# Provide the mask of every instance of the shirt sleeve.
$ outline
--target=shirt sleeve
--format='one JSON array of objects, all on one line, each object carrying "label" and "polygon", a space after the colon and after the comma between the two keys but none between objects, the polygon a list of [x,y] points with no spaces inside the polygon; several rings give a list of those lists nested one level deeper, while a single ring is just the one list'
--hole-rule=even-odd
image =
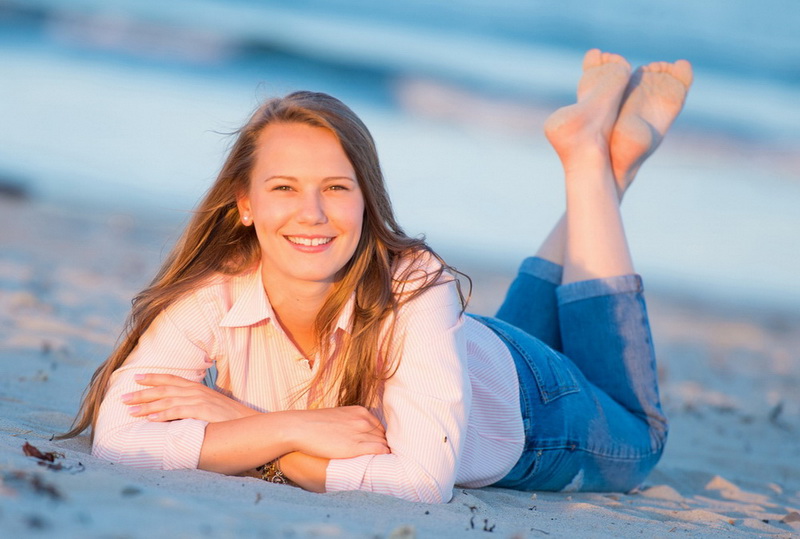
[{"label": "shirt sleeve", "polygon": [[405,305],[398,317],[396,338],[403,354],[396,372],[386,383],[383,399],[383,412],[386,425],[386,437],[392,453],[385,455],[366,455],[349,459],[332,459],[327,468],[326,491],[365,490],[426,503],[443,503],[451,499],[458,464],[467,428],[471,395],[466,356],[466,348],[460,299],[454,282],[433,286]]},{"label": "shirt sleeve", "polygon": [[101,405],[94,431],[92,454],[97,457],[114,462],[142,468],[172,469],[197,468],[207,422],[193,419],[186,419],[167,422],[152,422],[140,417],[132,417],[128,412],[128,406],[121,402],[121,395],[146,388],[134,380],[135,374],[160,373],[176,375],[197,382],[201,381],[211,363],[209,354],[213,341],[211,327],[203,318],[202,310],[190,295],[189,300],[181,301],[169,307],[158,316],[140,338],[139,342],[124,364],[112,374],[107,392]]}]

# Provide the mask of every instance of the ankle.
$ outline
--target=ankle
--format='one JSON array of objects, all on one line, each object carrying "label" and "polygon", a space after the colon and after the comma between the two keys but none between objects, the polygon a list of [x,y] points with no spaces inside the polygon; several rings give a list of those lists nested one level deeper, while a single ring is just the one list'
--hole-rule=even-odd
[{"label": "ankle", "polygon": [[606,169],[610,170],[611,162],[608,147],[601,139],[592,143],[578,143],[573,149],[559,153],[565,173],[591,171],[595,172]]}]

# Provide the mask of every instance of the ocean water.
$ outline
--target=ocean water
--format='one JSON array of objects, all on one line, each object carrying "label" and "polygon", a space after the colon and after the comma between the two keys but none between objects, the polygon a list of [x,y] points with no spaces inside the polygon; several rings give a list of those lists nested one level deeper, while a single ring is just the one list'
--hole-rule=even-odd
[{"label": "ocean water", "polygon": [[[204,0],[70,0],[7,0],[0,5],[0,178],[50,202],[184,214],[212,181],[230,141],[223,133],[236,129],[261,98],[301,88],[319,89],[341,97],[364,118],[376,137],[398,215],[411,234],[424,233],[436,248],[506,267],[533,249],[562,208],[558,164],[540,134],[488,128],[474,119],[481,111],[465,110],[455,122],[445,122],[405,109],[398,90],[420,81],[481,96],[482,102],[509,102],[552,108],[571,101],[584,49],[595,46],[622,53],[634,63],[687,58],[695,65],[696,81],[685,110],[666,145],[645,167],[646,176],[626,200],[625,215],[638,268],[659,285],[749,301],[767,301],[800,308],[800,289],[797,285],[800,173],[788,157],[800,147],[800,3],[791,0],[737,1],[487,1],[474,0],[375,2],[356,0],[240,1]],[[750,147],[779,152],[782,164],[740,155]],[[698,139],[708,144],[708,153],[684,151]]]},{"label": "ocean water", "polygon": [[[562,102],[572,96],[582,53],[592,46],[621,53],[636,65],[655,60],[690,59],[700,75],[683,122],[746,137],[795,142],[799,139],[797,97],[800,90],[800,4],[794,0],[709,0],[700,3],[692,0],[609,0],[601,3],[584,0],[409,0],[402,2],[375,2],[363,0],[171,0],[7,0],[0,7],[5,16],[5,33],[20,27],[61,49],[65,43],[91,54],[91,50],[121,51],[119,63],[136,56],[170,60],[174,63],[224,65],[251,79],[267,62],[271,79],[290,80],[292,73],[304,70],[351,87],[368,82],[365,94],[376,93],[375,85],[408,78],[432,78],[501,96]],[[279,59],[294,66],[275,66]]]}]

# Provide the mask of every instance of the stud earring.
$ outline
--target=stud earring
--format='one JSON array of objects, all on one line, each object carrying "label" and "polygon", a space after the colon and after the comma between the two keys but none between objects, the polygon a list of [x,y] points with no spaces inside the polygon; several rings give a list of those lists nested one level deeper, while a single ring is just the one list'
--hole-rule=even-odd
[{"label": "stud earring", "polygon": [[248,215],[244,215],[243,214],[242,219],[243,224],[247,225],[248,224],[250,220],[250,216]]}]

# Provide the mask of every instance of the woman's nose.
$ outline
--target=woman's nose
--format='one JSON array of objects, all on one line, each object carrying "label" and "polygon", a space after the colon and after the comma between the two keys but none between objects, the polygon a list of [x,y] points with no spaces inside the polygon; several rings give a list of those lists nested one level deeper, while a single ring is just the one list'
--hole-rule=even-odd
[{"label": "woman's nose", "polygon": [[298,221],[307,224],[321,224],[327,222],[326,214],[323,205],[323,201],[320,193],[314,192],[309,192],[304,194],[301,201],[301,205],[298,212]]}]

